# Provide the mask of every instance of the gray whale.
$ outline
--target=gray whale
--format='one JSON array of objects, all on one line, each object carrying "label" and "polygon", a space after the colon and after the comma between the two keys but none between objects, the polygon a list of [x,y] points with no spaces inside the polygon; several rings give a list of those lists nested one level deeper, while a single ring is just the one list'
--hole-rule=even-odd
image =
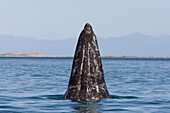
[{"label": "gray whale", "polygon": [[91,25],[88,23],[86,23],[86,24],[79,37],[79,38],[76,49],[73,62],[71,74],[68,86],[68,88],[64,96],[64,98],[76,100],[80,101],[83,100],[87,101],[104,99],[105,98],[110,98],[109,92],[108,92],[105,81],[104,76],[100,54],[97,42],[97,40]]}]

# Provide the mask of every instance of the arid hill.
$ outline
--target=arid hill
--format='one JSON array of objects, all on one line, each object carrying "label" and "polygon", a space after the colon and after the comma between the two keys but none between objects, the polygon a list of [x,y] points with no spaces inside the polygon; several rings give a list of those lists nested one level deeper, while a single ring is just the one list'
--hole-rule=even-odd
[{"label": "arid hill", "polygon": [[32,53],[24,54],[20,52],[11,52],[13,53],[4,54],[0,55],[0,57],[48,57],[42,53]]}]

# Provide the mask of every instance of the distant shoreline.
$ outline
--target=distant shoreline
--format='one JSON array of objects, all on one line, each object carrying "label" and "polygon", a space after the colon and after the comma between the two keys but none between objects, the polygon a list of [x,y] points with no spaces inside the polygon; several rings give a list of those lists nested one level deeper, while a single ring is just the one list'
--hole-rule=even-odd
[{"label": "distant shoreline", "polygon": [[[10,55],[0,55],[0,58],[73,58],[73,56],[24,56]],[[130,56],[102,56],[100,57],[106,59],[104,58],[108,59],[106,58],[120,59],[170,59],[170,57],[144,57]]]},{"label": "distant shoreline", "polygon": [[[11,52],[13,53],[4,54],[0,54],[0,58],[13,58],[11,57],[18,58],[73,58],[73,56],[49,56],[42,53],[32,53],[24,54],[20,52]],[[155,57],[149,56],[151,57],[145,57],[131,56],[101,56],[101,58],[113,58],[118,59],[116,58],[125,59],[170,59],[170,57]]]},{"label": "distant shoreline", "polygon": [[102,58],[116,58],[129,59],[170,59],[170,57],[145,57],[131,56],[102,56]]}]

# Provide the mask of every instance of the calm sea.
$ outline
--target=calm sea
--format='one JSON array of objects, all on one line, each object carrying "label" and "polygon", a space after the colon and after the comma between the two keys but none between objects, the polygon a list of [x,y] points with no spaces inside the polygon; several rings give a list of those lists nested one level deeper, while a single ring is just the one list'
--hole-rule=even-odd
[{"label": "calm sea", "polygon": [[68,83],[73,59],[69,58],[0,58],[0,113],[57,113],[55,112],[64,113],[68,112],[89,113],[143,113],[170,113],[170,60],[160,59],[102,59],[104,71],[108,89],[113,99],[104,99],[98,102],[94,102],[86,104],[69,100],[64,100],[62,97],[65,92],[67,88]]}]

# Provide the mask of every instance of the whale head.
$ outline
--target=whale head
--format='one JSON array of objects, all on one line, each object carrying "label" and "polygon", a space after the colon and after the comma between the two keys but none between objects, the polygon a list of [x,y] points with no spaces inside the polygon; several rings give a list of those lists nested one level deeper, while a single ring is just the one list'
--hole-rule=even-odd
[{"label": "whale head", "polygon": [[68,86],[68,88],[64,96],[64,98],[66,98],[76,100],[84,100],[88,101],[93,100],[98,100],[106,98],[110,98],[109,92],[108,92],[105,81],[104,76],[100,54],[97,42],[97,40],[91,25],[88,23],[86,23],[84,27],[84,28],[80,34],[76,49],[73,62],[71,74]]}]

